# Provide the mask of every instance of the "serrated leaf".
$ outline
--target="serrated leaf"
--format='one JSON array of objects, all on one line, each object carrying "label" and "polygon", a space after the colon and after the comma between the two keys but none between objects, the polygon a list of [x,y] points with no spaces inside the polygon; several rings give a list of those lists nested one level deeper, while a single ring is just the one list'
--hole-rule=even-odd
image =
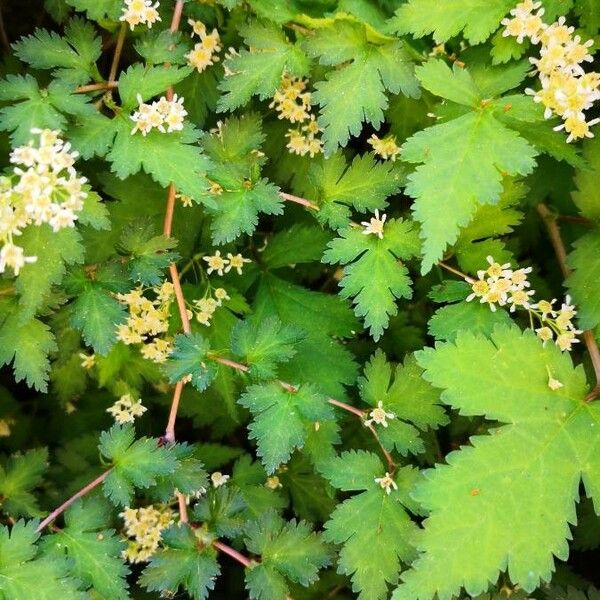
[{"label": "serrated leaf", "polygon": [[387,362],[384,354],[379,349],[366,365],[363,377],[359,378],[358,385],[362,400],[373,408],[381,408],[394,417],[387,418],[385,426],[374,421],[372,424],[376,429],[382,444],[390,451],[395,448],[402,455],[422,452],[425,448],[419,432],[428,428],[436,428],[448,422],[442,408],[439,404],[439,393],[430,385],[422,379],[422,371],[412,356],[408,357],[403,364],[396,367],[392,381],[392,366]]},{"label": "serrated leaf", "polygon": [[48,451],[44,448],[29,451],[23,454],[12,454],[0,467],[0,494],[2,511],[14,516],[39,516],[40,513],[36,497],[32,494],[33,489],[40,484],[48,462]]},{"label": "serrated leaf", "polygon": [[76,117],[75,122],[69,129],[66,136],[71,143],[74,149],[78,151],[83,159],[87,159],[97,156],[103,157],[108,151],[111,146],[119,123],[118,119],[111,119],[99,113],[92,113]]},{"label": "serrated leaf", "polygon": [[277,383],[249,386],[238,402],[253,414],[254,419],[248,428],[250,433],[249,437],[257,442],[257,452],[268,474],[272,474],[279,465],[287,461],[294,450],[303,446],[307,435],[307,429],[320,420],[333,418],[333,412],[325,397],[315,392],[311,385],[300,385],[296,391],[287,390]]},{"label": "serrated leaf", "polygon": [[573,269],[573,273],[569,276],[565,283],[577,306],[577,316],[580,328],[584,330],[593,329],[600,323],[600,262],[598,258],[600,254],[600,231],[591,231],[575,241],[573,245],[574,249],[567,257],[569,266]]},{"label": "serrated leaf", "polygon": [[49,327],[40,320],[33,319],[23,323],[18,313],[13,311],[4,321],[0,329],[0,366],[13,362],[14,379],[18,382],[24,380],[28,386],[42,392],[46,392],[49,377],[50,365],[48,354],[56,350],[57,346]]},{"label": "serrated leaf", "polygon": [[597,185],[598,177],[600,177],[600,144],[598,139],[594,138],[585,142],[583,148],[583,157],[588,164],[577,171],[574,179],[576,184],[577,190],[572,192],[572,198],[580,212],[584,217],[600,222],[600,195]]},{"label": "serrated leaf", "polygon": [[270,215],[281,215],[283,211],[283,201],[279,194],[279,188],[266,179],[261,179],[255,183],[245,182],[237,189],[225,189],[217,198],[211,225],[211,231],[213,243],[219,245],[233,241],[242,234],[252,235],[258,224],[258,217],[260,213]]},{"label": "serrated leaf", "polygon": [[167,361],[163,366],[163,371],[168,378],[170,383],[175,383],[191,374],[191,384],[199,391],[203,391],[210,385],[217,375],[217,366],[208,356],[210,345],[207,339],[196,333],[186,334],[179,334],[175,337],[173,350]]},{"label": "serrated leaf", "polygon": [[158,591],[165,594],[169,593],[176,594],[180,586],[195,600],[205,600],[210,592],[214,589],[216,577],[220,574],[220,568],[216,558],[216,551],[209,545],[202,548],[191,527],[185,524],[173,525],[162,534],[163,542],[165,547],[155,554],[139,579],[139,583],[149,591]]},{"label": "serrated leaf", "polygon": [[406,266],[400,261],[411,258],[419,253],[419,244],[416,230],[413,223],[399,219],[392,219],[385,224],[385,231],[382,239],[375,235],[364,235],[361,229],[350,227],[339,232],[340,236],[329,243],[322,260],[329,264],[341,263],[344,267],[344,274],[340,282],[341,298],[353,298],[355,314],[359,317],[364,317],[365,325],[370,328],[371,335],[377,341],[389,323],[389,317],[397,314],[396,298],[410,298],[412,294],[411,283]]},{"label": "serrated leaf", "polygon": [[96,75],[97,69],[95,64],[101,53],[101,40],[95,34],[94,28],[83,20],[75,18],[66,26],[64,38],[54,32],[43,29],[36,29],[33,34],[22,38],[13,45],[16,54],[22,61],[27,62],[33,69],[53,69],[52,76],[62,79],[72,85],[77,85],[85,83]]},{"label": "serrated leaf", "polygon": [[73,7],[78,11],[82,12],[86,12],[88,18],[97,21],[103,21],[106,19],[117,21],[121,15],[123,5],[121,0],[65,0],[67,4]]},{"label": "serrated leaf", "polygon": [[219,100],[217,108],[219,112],[231,111],[247,103],[254,94],[262,100],[272,97],[281,82],[281,77],[284,71],[294,76],[303,76],[308,72],[309,62],[300,48],[290,42],[282,31],[274,25],[252,22],[240,28],[240,34],[251,50],[242,49],[239,54],[227,59],[224,64],[232,73],[224,78],[219,85],[219,89],[225,94]]},{"label": "serrated leaf", "polygon": [[[569,524],[576,522],[575,509],[581,477],[587,493],[597,504],[600,490],[598,459],[596,449],[599,440],[600,408],[594,403],[584,402],[588,390],[583,369],[574,367],[568,353],[562,353],[554,344],[543,346],[532,331],[523,332],[514,326],[496,328],[490,339],[464,332],[455,340],[418,353],[418,361],[425,370],[425,378],[443,391],[442,400],[465,416],[482,416],[501,423],[487,435],[471,437],[469,446],[448,455],[445,464],[425,472],[425,480],[416,489],[413,496],[429,513],[419,543],[420,556],[402,576],[403,583],[393,595],[396,600],[433,598],[436,593],[441,600],[448,599],[463,587],[473,596],[486,590],[502,570],[507,569],[511,582],[529,592],[551,577],[555,557],[565,560],[568,554]],[[448,538],[460,548],[460,561],[446,551]],[[564,386],[553,391],[548,385],[549,373]]]},{"label": "serrated leaf", "polygon": [[125,545],[113,530],[105,529],[111,517],[104,503],[94,499],[85,499],[74,506],[65,513],[66,526],[50,537],[44,539],[44,548],[51,548],[56,556],[66,556],[72,563],[71,574],[82,582],[84,588],[91,588],[103,597],[119,600],[129,599],[126,580],[129,570],[120,557]]},{"label": "serrated leaf", "polygon": [[198,139],[197,133],[191,129],[166,134],[153,130],[145,136],[138,132],[131,136],[132,122],[122,118],[116,127],[116,136],[113,145],[106,158],[111,164],[111,169],[121,180],[142,170],[150,175],[152,179],[164,187],[168,187],[170,183],[174,183],[178,191],[189,196],[200,202],[210,206],[214,203],[205,193],[209,186],[205,176],[209,163],[198,147],[192,144]]},{"label": "serrated leaf", "polygon": [[175,494],[175,490],[187,495],[191,495],[208,487],[208,477],[202,462],[197,456],[196,447],[187,445],[188,444],[176,444],[171,447],[171,453],[177,459],[178,465],[175,472],[164,477],[158,477],[156,486],[153,490],[153,494],[159,498],[162,502],[168,502]]},{"label": "serrated leaf", "polygon": [[30,75],[21,76],[9,75],[0,84],[0,100],[9,100],[10,104],[0,109],[0,130],[11,132],[10,138],[14,146],[26,144],[31,140],[31,128],[66,129],[67,121],[66,115],[72,115],[81,116],[93,113],[94,109],[83,95],[73,93],[73,89],[58,80],[54,80],[44,89],[40,88],[37,81]]},{"label": "serrated leaf", "polygon": [[155,484],[157,477],[173,473],[177,467],[177,458],[168,446],[159,446],[156,439],[142,437],[136,440],[134,430],[131,425],[120,426],[115,424],[110,430],[102,432],[100,436],[99,450],[102,455],[112,463],[112,469],[103,482],[103,489],[105,494],[114,504],[124,506],[129,504],[135,487],[142,488],[147,488]]},{"label": "serrated leaf", "polygon": [[343,490],[365,490],[338,505],[325,525],[324,540],[343,545],[339,552],[338,572],[352,577],[352,590],[357,593],[359,600],[375,600],[386,598],[389,592],[388,584],[396,584],[401,562],[410,562],[415,553],[413,545],[417,529],[401,504],[401,495],[397,489],[387,494],[374,479],[384,476],[384,466],[373,453],[349,451],[332,460],[322,468],[323,475],[335,486]]},{"label": "serrated leaf", "polygon": [[307,38],[304,47],[311,56],[319,56],[322,64],[339,66],[328,73],[325,80],[315,83],[314,101],[320,105],[319,125],[324,131],[322,138],[326,154],[331,154],[339,146],[346,146],[351,136],[359,136],[364,122],[378,128],[384,117],[383,112],[389,107],[385,91],[396,94],[400,92],[407,96],[418,97],[419,91],[411,57],[400,41],[394,41],[379,45],[370,43],[364,26],[346,21],[337,21],[334,27],[317,30],[314,36]]},{"label": "serrated leaf", "polygon": [[495,203],[502,192],[502,172],[511,175],[525,175],[533,171],[535,151],[526,141],[497,121],[489,111],[482,110],[466,114],[451,121],[428,128],[412,136],[403,146],[403,160],[414,163],[423,163],[408,177],[409,181],[405,191],[415,199],[413,210],[415,217],[421,224],[421,236],[423,240],[423,252],[422,273],[427,273],[436,262],[442,258],[445,248],[456,241],[460,228],[468,224],[479,204]]},{"label": "serrated leaf", "polygon": [[[288,580],[306,586],[317,581],[319,570],[330,563],[329,552],[319,537],[306,522],[293,520],[286,522],[273,511],[267,511],[256,521],[249,523],[245,529],[245,544],[251,552],[261,555],[261,565],[267,572],[260,577],[262,586],[266,586],[266,590],[256,594],[257,580],[256,575],[249,577],[256,565],[252,565],[246,569],[246,583],[252,598],[283,598],[279,595],[284,589],[280,579],[271,575],[273,571]],[[275,582],[275,590],[271,589]]]},{"label": "serrated leaf", "polygon": [[138,63],[131,66],[119,76],[118,89],[124,111],[129,111],[138,106],[137,95],[141,96],[143,102],[163,93],[169,87],[179,82],[192,72],[191,67],[187,67],[147,66]]},{"label": "serrated leaf", "polygon": [[415,68],[415,74],[425,89],[438,96],[466,106],[475,107],[479,104],[482,98],[481,93],[472,78],[468,70],[459,67],[455,64],[451,69],[443,60],[431,60]]},{"label": "serrated leaf", "polygon": [[460,332],[468,330],[474,333],[489,335],[497,325],[508,325],[510,321],[507,311],[491,311],[488,305],[475,302],[458,302],[458,303],[438,308],[429,320],[428,329],[429,334],[437,340],[454,341]]},{"label": "serrated leaf", "polygon": [[437,43],[444,42],[456,36],[462,32],[465,39],[473,45],[483,42],[499,27],[502,18],[514,5],[513,0],[463,0],[459,3],[452,0],[410,0],[397,10],[395,15],[390,24],[391,28],[399,34],[411,33],[416,37],[432,34]]},{"label": "serrated leaf", "polygon": [[257,379],[275,378],[278,363],[286,362],[296,354],[295,343],[302,337],[299,331],[292,327],[284,325],[275,316],[260,320],[251,317],[237,323],[232,330],[230,347],[233,354],[250,367],[250,375]]},{"label": "serrated leaf", "polygon": [[331,238],[329,233],[318,227],[294,223],[291,227],[277,233],[268,241],[268,245],[262,253],[261,260],[268,269],[273,269],[320,260],[327,241]]},{"label": "serrated leaf", "polygon": [[326,159],[312,161],[307,174],[309,188],[307,195],[319,205],[321,209],[315,215],[319,221],[335,229],[348,226],[351,214],[350,206],[360,213],[369,212],[386,207],[388,197],[398,192],[403,182],[403,172],[392,162],[377,162],[372,154],[357,155],[349,165],[340,150]]},{"label": "serrated leaf", "polygon": [[5,600],[23,600],[31,598],[38,600],[55,600],[59,598],[63,600],[85,600],[88,595],[78,590],[77,582],[68,576],[69,566],[66,561],[39,555],[35,543],[38,539],[40,534],[36,531],[36,522],[17,521],[10,530],[5,526],[0,526],[0,578],[2,582],[1,590]]}]

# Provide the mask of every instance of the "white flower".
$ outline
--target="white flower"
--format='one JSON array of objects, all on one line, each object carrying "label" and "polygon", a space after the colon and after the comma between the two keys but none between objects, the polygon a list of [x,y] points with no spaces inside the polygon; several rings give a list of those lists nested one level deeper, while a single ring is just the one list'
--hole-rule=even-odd
[{"label": "white flower", "polygon": [[390,495],[392,488],[396,490],[399,488],[388,472],[386,472],[384,477],[374,478],[375,482],[379,484],[381,488],[385,490],[386,494]]},{"label": "white flower", "polygon": [[203,257],[203,260],[208,263],[208,267],[207,272],[209,276],[215,270],[219,276],[222,276],[224,270],[228,265],[229,261],[221,256],[220,250],[217,250],[214,255],[208,255]]},{"label": "white flower", "polygon": [[372,234],[377,235],[378,239],[383,239],[384,224],[386,220],[387,216],[385,213],[380,217],[378,209],[375,209],[375,216],[371,218],[369,222],[360,222],[364,229],[362,233],[366,235]]},{"label": "white flower", "polygon": [[387,429],[388,424],[387,419],[391,420],[395,418],[395,414],[391,412],[386,412],[383,406],[382,401],[378,401],[377,405],[374,409],[369,412],[369,419],[365,420],[365,426],[369,426],[373,423],[380,425]]},{"label": "white flower", "polygon": [[33,256],[24,256],[24,249],[11,243],[6,243],[0,250],[0,273],[3,273],[8,266],[13,269],[15,275],[19,274],[21,268],[28,263],[33,263],[37,261],[37,257]]},{"label": "white flower", "polygon": [[229,475],[225,475],[218,471],[211,473],[211,480],[214,487],[216,488],[226,484],[230,477]]}]

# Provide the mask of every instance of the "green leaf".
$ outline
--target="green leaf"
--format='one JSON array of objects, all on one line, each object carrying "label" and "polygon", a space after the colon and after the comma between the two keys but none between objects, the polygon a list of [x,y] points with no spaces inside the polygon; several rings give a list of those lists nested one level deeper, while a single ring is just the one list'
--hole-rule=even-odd
[{"label": "green leaf", "polygon": [[5,600],[23,600],[27,599],[46,600],[84,600],[89,596],[78,590],[77,582],[68,576],[69,566],[65,560],[43,556],[39,556],[35,543],[40,535],[36,530],[36,522],[17,521],[10,530],[5,526],[0,526],[0,579],[2,583],[1,591]]},{"label": "green leaf", "polygon": [[[137,39],[135,45],[136,52],[145,59],[145,62],[150,65],[157,65],[166,63],[173,64],[181,64],[186,62],[185,54],[190,50],[189,45],[181,32],[174,33],[169,30],[164,30],[160,31],[149,31],[143,36]],[[164,91],[166,87],[157,90],[155,95]],[[155,79],[158,80],[159,76],[155,74]]]},{"label": "green leaf", "polygon": [[339,146],[346,146],[351,136],[359,136],[364,122],[378,128],[383,121],[384,111],[389,107],[385,91],[397,94],[401,92],[406,96],[419,97],[419,91],[411,56],[399,40],[379,45],[368,42],[366,27],[346,21],[337,21],[334,27],[317,30],[314,36],[307,38],[304,47],[311,56],[319,56],[322,64],[339,67],[328,72],[325,80],[316,83],[313,98],[321,107],[318,122],[324,132],[322,137],[325,153],[330,155]]},{"label": "green leaf", "polygon": [[325,248],[326,242],[330,240],[330,234],[318,227],[296,223],[290,227],[275,234],[268,242],[267,246],[262,254],[261,259],[267,268],[272,269],[315,261],[319,261]]},{"label": "green leaf", "polygon": [[568,263],[574,272],[569,276],[565,283],[577,306],[579,327],[584,330],[593,329],[600,323],[600,286],[599,282],[600,272],[600,262],[598,258],[600,254],[600,231],[591,231],[574,242],[574,249],[568,256]]},{"label": "green leaf", "polygon": [[48,326],[39,320],[33,319],[23,323],[18,313],[13,311],[4,321],[0,328],[0,366],[13,363],[14,378],[18,382],[24,379],[28,386],[42,392],[47,392],[50,365],[48,354],[57,349],[55,339]]},{"label": "green leaf", "polygon": [[338,572],[350,576],[352,581],[352,590],[357,593],[358,600],[375,600],[387,598],[389,593],[388,584],[396,584],[401,562],[410,562],[414,555],[413,543],[417,529],[401,504],[400,490],[392,490],[388,495],[374,479],[384,476],[384,466],[374,454],[363,451],[348,451],[330,461],[322,470],[323,474],[334,486],[344,490],[365,490],[338,505],[325,525],[324,539],[342,545],[338,560]]},{"label": "green leaf", "polygon": [[191,495],[208,487],[208,477],[202,462],[197,456],[197,447],[185,444],[176,444],[171,447],[171,451],[177,460],[178,464],[176,471],[168,476],[157,478],[157,485],[152,494],[156,496],[163,502],[168,502],[175,494],[175,489],[186,495]]},{"label": "green leaf", "polygon": [[243,234],[252,235],[258,224],[258,217],[260,213],[271,215],[281,215],[283,211],[283,201],[279,194],[280,190],[277,186],[265,179],[261,179],[255,183],[245,182],[237,189],[225,189],[218,197],[218,201],[214,210],[211,224],[212,242],[217,245],[231,242]]},{"label": "green leaf", "polygon": [[497,325],[508,325],[511,321],[507,311],[491,311],[488,305],[477,302],[458,302],[458,303],[438,308],[429,321],[428,328],[428,333],[437,340],[454,341],[459,333],[466,330],[484,335],[490,335]]},{"label": "green leaf", "polygon": [[74,149],[78,151],[83,159],[87,159],[97,156],[105,156],[111,146],[118,126],[119,120],[115,118],[111,119],[99,113],[92,113],[76,117],[74,125],[69,128],[66,137],[72,145]]},{"label": "green leaf", "polygon": [[152,221],[148,219],[138,219],[124,226],[118,248],[125,254],[131,255],[128,266],[131,279],[135,282],[139,282],[145,286],[155,286],[164,280],[164,272],[170,264],[178,259],[179,255],[171,250],[177,246],[177,240],[163,235],[155,235],[155,227]]},{"label": "green leaf", "polygon": [[135,487],[140,488],[147,488],[155,485],[157,476],[166,475],[174,472],[177,467],[177,460],[171,449],[166,446],[159,446],[156,439],[144,437],[135,440],[135,432],[131,425],[120,426],[115,424],[110,430],[101,433],[99,447],[100,453],[112,463],[112,469],[103,482],[103,489],[106,496],[116,505],[129,505]]},{"label": "green leaf", "polygon": [[319,537],[306,522],[293,520],[286,522],[273,511],[268,511],[257,520],[248,524],[245,530],[245,543],[249,551],[262,556],[259,573],[252,573],[259,567],[253,564],[246,568],[246,584],[250,598],[263,599],[271,598],[283,600],[288,591],[285,579],[306,586],[314,583],[318,578],[318,571],[330,563],[329,552]]},{"label": "green leaf", "polygon": [[61,283],[66,271],[66,266],[83,262],[84,249],[81,243],[81,237],[75,228],[64,228],[55,233],[48,224],[26,227],[19,239],[19,243],[24,249],[25,256],[36,256],[37,260],[23,268],[15,282],[15,286],[20,295],[21,318],[23,322],[33,317],[43,305],[53,286]]},{"label": "green leaf", "polygon": [[456,36],[462,32],[465,39],[473,45],[483,42],[500,26],[500,22],[503,17],[514,5],[513,0],[464,0],[460,2],[432,0],[410,0],[397,10],[395,15],[390,24],[394,31],[401,34],[411,33],[416,37],[422,37],[432,33],[436,42],[444,42]]},{"label": "green leaf", "polygon": [[[425,472],[425,480],[416,489],[413,496],[430,513],[419,541],[420,556],[402,576],[403,583],[394,595],[394,599],[448,599],[463,587],[472,597],[486,590],[502,570],[507,569],[511,582],[529,592],[550,579],[554,566],[553,556],[565,560],[568,554],[569,525],[576,522],[575,510],[581,478],[588,496],[594,499],[597,512],[600,489],[598,455],[600,409],[596,404],[584,402],[588,390],[583,369],[574,367],[568,353],[562,353],[553,343],[544,347],[532,331],[523,332],[513,326],[496,328],[490,339],[466,332],[458,335],[455,342],[444,343],[418,353],[419,364],[425,369],[425,378],[443,391],[442,400],[465,416],[482,416],[501,423],[487,435],[471,437],[469,446],[448,455],[445,464]],[[460,549],[460,561],[447,551],[448,538]],[[548,385],[549,374],[564,385],[553,391]]]},{"label": "green leaf", "polygon": [[129,570],[120,555],[126,544],[113,531],[106,528],[110,520],[110,508],[98,500],[86,498],[73,506],[65,514],[65,527],[50,537],[44,539],[44,547],[52,549],[57,556],[66,556],[72,563],[71,574],[81,582],[85,588],[91,588],[103,597],[119,600],[129,599],[126,580]]},{"label": "green leaf", "polygon": [[166,134],[153,130],[145,136],[138,132],[132,136],[131,131],[133,122],[123,119],[116,126],[116,137],[113,145],[106,158],[111,162],[111,169],[121,180],[138,172],[142,169],[163,187],[168,187],[171,182],[175,185],[177,191],[190,196],[197,201],[209,205],[214,203],[205,193],[209,186],[205,176],[209,163],[198,147],[192,144],[198,139],[198,134],[189,128],[181,132],[174,132]]},{"label": "green leaf", "polygon": [[286,72],[293,76],[302,76],[308,74],[309,62],[300,48],[289,41],[281,29],[272,24],[262,24],[255,21],[240,28],[240,34],[250,49],[244,49],[224,62],[224,66],[233,73],[222,79],[219,88],[223,93],[216,108],[220,112],[231,111],[246,104],[255,94],[262,100],[272,97],[276,89],[280,86],[282,73]]},{"label": "green leaf", "polygon": [[424,88],[435,95],[466,106],[477,107],[482,99],[481,93],[474,82],[468,70],[458,67],[455,62],[452,69],[442,60],[431,60],[416,68],[415,73]]},{"label": "green leaf", "polygon": [[338,229],[349,225],[351,213],[349,206],[361,213],[369,212],[386,207],[388,197],[398,192],[403,182],[402,170],[392,162],[377,162],[371,153],[356,156],[349,165],[340,150],[327,159],[312,161],[307,175],[309,188],[307,195],[321,207],[316,214],[318,220],[332,228]]},{"label": "green leaf", "polygon": [[423,452],[425,448],[418,430],[434,429],[446,423],[447,419],[443,410],[439,403],[439,393],[429,384],[422,379],[422,371],[412,356],[408,357],[403,365],[397,365],[392,382],[392,367],[386,360],[384,353],[378,350],[364,368],[364,376],[359,379],[358,384],[362,400],[373,408],[381,408],[394,417],[387,417],[385,426],[374,421],[372,425],[376,429],[382,443],[389,451],[395,448],[401,455]]},{"label": "green leaf", "polygon": [[338,263],[345,265],[344,274],[340,283],[342,298],[354,298],[355,314],[359,317],[364,317],[365,325],[370,328],[371,335],[377,341],[389,323],[389,317],[397,314],[396,298],[410,298],[412,294],[411,284],[407,269],[401,261],[411,258],[419,253],[419,243],[416,230],[412,222],[399,219],[392,219],[386,223],[382,240],[375,235],[364,235],[361,229],[350,227],[339,232],[340,236],[328,244],[328,248],[323,257],[323,262],[330,264]]},{"label": "green leaf", "polygon": [[216,577],[220,574],[220,568],[216,558],[216,552],[210,544],[201,546],[192,528],[185,524],[173,525],[162,534],[163,542],[165,547],[155,554],[139,579],[139,583],[149,591],[159,591],[164,595],[176,593],[181,586],[194,600],[205,600],[210,592],[214,589]]},{"label": "green leaf", "polygon": [[579,16],[581,24],[589,34],[593,36],[597,34],[600,29],[600,6],[593,0],[578,0],[575,4],[575,11]]},{"label": "green leaf", "polygon": [[96,62],[101,54],[101,40],[96,35],[93,26],[81,19],[74,18],[66,28],[64,37],[44,29],[35,29],[33,34],[22,38],[13,45],[16,54],[22,61],[27,62],[33,69],[53,69],[52,76],[63,80],[74,86],[86,83],[97,74]]},{"label": "green leaf", "polygon": [[278,363],[286,362],[296,354],[295,343],[302,337],[299,331],[293,327],[284,325],[275,316],[264,319],[258,319],[250,317],[243,321],[239,321],[232,330],[231,345],[232,353],[250,367],[250,375],[257,379],[267,379],[276,377]]},{"label": "green leaf", "polygon": [[208,356],[210,346],[208,341],[199,334],[192,333],[190,334],[179,334],[175,337],[173,350],[168,360],[163,366],[163,371],[168,378],[170,383],[175,383],[190,375],[192,385],[199,391],[203,391],[210,385],[217,375],[217,366]]},{"label": "green leaf", "polygon": [[253,422],[249,425],[250,439],[255,440],[257,444],[257,452],[268,474],[274,473],[277,467],[289,459],[294,449],[303,447],[310,427],[314,427],[314,423],[322,419],[333,419],[333,412],[325,397],[315,392],[311,385],[300,385],[295,392],[285,389],[277,383],[249,386],[239,400],[240,404],[251,411],[254,417]]},{"label": "green leaf", "polygon": [[11,140],[14,146],[26,144],[31,140],[31,128],[66,129],[67,121],[66,115],[73,115],[80,116],[93,113],[94,109],[82,94],[74,94],[71,87],[58,80],[53,80],[46,89],[41,89],[35,79],[30,75],[21,76],[15,75],[8,75],[0,84],[0,100],[6,100],[12,102],[0,109],[0,130],[11,132]]},{"label": "green leaf", "polygon": [[102,286],[90,281],[85,290],[78,295],[72,305],[71,324],[80,331],[86,344],[92,347],[95,352],[105,356],[116,342],[116,327],[125,320],[126,314],[124,306],[119,302]]},{"label": "green leaf", "polygon": [[119,76],[118,89],[122,104],[123,110],[129,111],[138,106],[138,94],[144,102],[162,93],[169,87],[181,81],[192,72],[191,67],[181,67],[183,68],[161,66],[147,67],[138,63],[131,66]]},{"label": "green leaf", "polygon": [[99,22],[108,19],[113,21],[117,21],[121,15],[123,5],[121,0],[65,0],[67,4],[73,7],[78,11],[82,12],[86,12],[88,18]]},{"label": "green leaf", "polygon": [[482,110],[466,114],[449,122],[430,127],[412,136],[403,146],[403,159],[412,163],[423,163],[408,177],[409,181],[405,191],[415,199],[413,210],[415,217],[421,224],[421,236],[423,240],[423,252],[422,273],[427,273],[436,262],[442,258],[445,248],[456,241],[460,228],[468,224],[479,204],[494,204],[502,192],[502,174],[515,175],[525,175],[531,172],[535,165],[535,150],[523,139],[500,123],[489,111]]},{"label": "green leaf", "polygon": [[582,216],[600,222],[600,193],[598,190],[597,182],[600,175],[600,144],[597,138],[585,141],[583,155],[587,165],[577,171],[574,179],[576,184],[577,190],[572,193],[572,198]]},{"label": "green leaf", "polygon": [[7,461],[0,465],[0,494],[2,511],[13,516],[40,516],[40,513],[37,500],[32,492],[41,482],[48,465],[48,453],[46,449],[42,448],[28,451],[23,454],[12,454]]}]

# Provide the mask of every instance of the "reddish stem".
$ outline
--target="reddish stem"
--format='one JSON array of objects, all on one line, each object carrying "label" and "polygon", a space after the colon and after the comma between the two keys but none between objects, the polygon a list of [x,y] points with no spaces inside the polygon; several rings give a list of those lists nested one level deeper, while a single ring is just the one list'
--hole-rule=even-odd
[{"label": "reddish stem", "polygon": [[75,501],[84,496],[98,486],[105,480],[112,470],[112,468],[110,468],[95,479],[82,488],[48,515],[45,519],[41,521],[36,530],[37,532],[41,531],[75,502]]},{"label": "reddish stem", "polygon": [[321,210],[319,206],[307,199],[283,192],[280,192],[280,196],[285,200],[302,205],[313,210],[317,211]]},{"label": "reddish stem", "polygon": [[217,540],[213,541],[213,546],[218,550],[229,556],[241,564],[245,567],[249,567],[253,562],[248,558],[239,552],[227,545]]},{"label": "reddish stem", "polygon": [[84,93],[96,91],[100,91],[110,89],[114,89],[118,87],[118,83],[116,81],[110,82],[104,82],[91,84],[80,86],[76,88],[75,93]]}]

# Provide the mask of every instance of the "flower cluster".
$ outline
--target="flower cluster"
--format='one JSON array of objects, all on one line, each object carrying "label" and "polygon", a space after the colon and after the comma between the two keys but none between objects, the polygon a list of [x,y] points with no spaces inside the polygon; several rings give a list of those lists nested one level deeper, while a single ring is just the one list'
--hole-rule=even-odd
[{"label": "flower cluster", "polygon": [[210,326],[210,321],[214,314],[217,308],[221,306],[224,300],[229,300],[230,297],[224,288],[218,288],[214,290],[214,297],[208,295],[200,299],[193,300],[193,304],[195,311],[195,317],[198,322],[206,326]]},{"label": "flower cluster", "polygon": [[535,331],[544,344],[556,336],[555,343],[563,351],[571,351],[573,343],[580,341],[575,337],[583,332],[573,326],[572,320],[577,313],[568,296],[559,311],[554,310],[553,305],[556,300],[542,300],[536,303],[532,300],[536,290],[528,289],[530,285],[527,276],[531,271],[531,267],[512,270],[510,263],[499,264],[489,255],[487,261],[489,265],[487,269],[478,271],[476,280],[471,280],[471,293],[465,300],[471,301],[477,298],[483,303],[487,303],[493,312],[497,306],[510,305],[510,312],[514,312],[518,308],[527,310],[532,318],[536,318],[540,325]]},{"label": "flower cluster", "polygon": [[142,355],[147,359],[159,363],[165,362],[172,349],[171,339],[158,337],[167,332],[171,304],[174,297],[174,287],[170,282],[166,281],[161,285],[150,289],[157,296],[153,301],[143,295],[145,291],[141,286],[124,294],[117,294],[117,299],[128,306],[129,316],[126,322],[117,326],[117,338],[125,344],[144,344],[141,350]]},{"label": "flower cluster", "polygon": [[87,195],[83,188],[87,180],[83,177],[79,177],[73,165],[79,153],[70,150],[70,145],[59,138],[59,131],[46,129],[31,129],[31,133],[39,138],[13,150],[10,156],[10,162],[16,165],[12,176],[0,177],[0,270],[1,274],[9,266],[17,276],[24,264],[36,262],[37,256],[25,256],[23,247],[16,245],[13,238],[22,234],[22,230],[27,226],[48,224],[54,232],[69,227],[74,227]]},{"label": "flower cluster", "polygon": [[219,61],[218,53],[221,49],[219,33],[215,28],[211,33],[207,33],[206,26],[200,21],[189,19],[188,24],[192,26],[192,38],[196,35],[200,38],[200,42],[195,44],[194,48],[185,56],[189,64],[200,72],[203,72],[207,67],[212,65]]},{"label": "flower cluster", "polygon": [[159,6],[159,1],[152,4],[152,0],[125,0],[125,5],[122,9],[122,14],[119,21],[127,22],[132,31],[136,25],[144,24],[151,28],[154,23],[161,20],[158,10]]},{"label": "flower cluster", "polygon": [[584,72],[581,65],[585,62],[592,62],[593,58],[589,51],[594,40],[583,42],[579,35],[573,36],[574,28],[567,26],[565,17],[561,16],[555,23],[548,25],[541,20],[544,12],[540,1],[526,0],[510,11],[512,18],[505,18],[501,23],[506,27],[502,35],[516,37],[520,44],[527,38],[534,44],[541,44],[540,54],[538,58],[530,58],[531,63],[537,68],[542,89],[535,91],[527,88],[526,93],[532,95],[535,102],[545,105],[545,118],[550,118],[555,114],[563,118],[563,123],[553,129],[564,130],[568,133],[567,142],[586,137],[593,137],[590,127],[600,122],[598,118],[587,121],[584,111],[589,110],[600,97],[600,72]]},{"label": "flower cluster", "polygon": [[121,396],[113,405],[106,410],[114,419],[117,424],[133,423],[136,417],[143,415],[146,412],[147,408],[142,405],[141,399],[134,401],[130,393]]},{"label": "flower cluster", "polygon": [[391,159],[393,163],[401,151],[399,146],[397,145],[395,136],[391,135],[385,136],[383,139],[374,134],[366,141],[373,147],[373,152],[385,160]]},{"label": "flower cluster", "polygon": [[364,235],[368,235],[372,234],[377,236],[379,239],[383,239],[384,226],[387,216],[385,213],[380,216],[378,208],[374,211],[375,216],[370,218],[370,221],[366,222],[366,221],[360,223],[364,228],[362,232]]},{"label": "flower cluster", "polygon": [[321,131],[316,122],[315,117],[311,113],[311,93],[306,90],[308,81],[283,73],[280,87],[276,90],[273,99],[269,107],[274,108],[279,113],[277,118],[288,120],[292,123],[298,123],[299,127],[289,129],[286,135],[289,139],[287,146],[290,152],[302,156],[309,154],[311,158],[322,151],[322,141],[316,137]]},{"label": "flower cluster", "polygon": [[127,507],[118,515],[124,519],[125,532],[128,538],[134,538],[129,540],[127,548],[123,551],[122,556],[131,563],[137,563],[149,560],[158,548],[162,531],[174,522],[173,513],[169,508],[157,509],[152,505],[138,509]]},{"label": "flower cluster", "polygon": [[251,263],[250,259],[245,258],[239,253],[235,255],[228,253],[226,258],[222,257],[220,252],[218,249],[214,255],[207,255],[203,257],[203,260],[207,262],[208,266],[207,271],[208,275],[215,272],[222,277],[224,273],[228,273],[234,268],[240,276],[245,263]]},{"label": "flower cluster", "polygon": [[185,116],[188,114],[183,105],[184,98],[174,95],[172,100],[169,100],[164,96],[150,104],[144,103],[139,93],[137,97],[139,107],[129,118],[136,124],[131,132],[132,135],[139,131],[145,136],[153,129],[157,129],[163,133],[169,133],[182,130]]}]

